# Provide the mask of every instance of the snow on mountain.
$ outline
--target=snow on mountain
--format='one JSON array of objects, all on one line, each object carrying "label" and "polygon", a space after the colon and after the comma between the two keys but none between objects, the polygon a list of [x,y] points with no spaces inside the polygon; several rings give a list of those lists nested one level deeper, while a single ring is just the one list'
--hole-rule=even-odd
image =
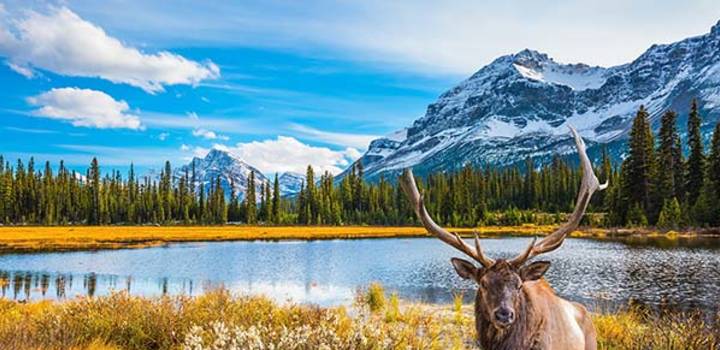
[{"label": "snow on mountain", "polygon": [[252,170],[255,176],[256,197],[259,201],[262,183],[269,183],[267,178],[256,168],[248,164],[236,156],[228,152],[216,149],[213,149],[203,158],[194,157],[190,163],[179,168],[174,171],[174,180],[177,181],[187,173],[189,179],[192,181],[194,168],[196,189],[203,185],[206,191],[210,189],[213,182],[220,178],[221,185],[226,195],[229,196],[231,192],[231,184],[239,198],[243,199],[247,189],[248,176]]},{"label": "snow on mountain", "polygon": [[720,117],[720,21],[710,33],[665,45],[654,45],[632,62],[611,68],[593,67],[582,64],[561,64],[541,52],[526,49],[517,53],[500,57],[440,96],[412,126],[397,133],[372,141],[366,153],[357,161],[362,162],[367,177],[373,179],[384,173],[394,174],[406,167],[414,167],[417,173],[458,169],[468,163],[475,164],[493,163],[503,165],[515,163],[529,156],[543,161],[555,154],[573,152],[567,129],[568,122],[578,129],[591,147],[600,143],[622,145],[628,134],[633,117],[640,105],[645,105],[654,127],[658,126],[660,115],[667,109],[678,111],[680,131],[684,131],[690,99],[698,97],[704,119],[703,129],[708,133]]},{"label": "snow on mountain", "polygon": [[305,180],[305,176],[304,175],[292,172],[285,172],[278,177],[279,189],[282,196],[293,195],[299,193],[303,184]]},{"label": "snow on mountain", "polygon": [[529,50],[525,50],[516,55],[513,66],[523,77],[532,80],[566,86],[571,88],[576,91],[580,91],[590,89],[596,89],[602,86],[607,79],[608,70],[601,67],[591,67],[583,64],[565,65],[557,63],[546,55],[541,53]]}]

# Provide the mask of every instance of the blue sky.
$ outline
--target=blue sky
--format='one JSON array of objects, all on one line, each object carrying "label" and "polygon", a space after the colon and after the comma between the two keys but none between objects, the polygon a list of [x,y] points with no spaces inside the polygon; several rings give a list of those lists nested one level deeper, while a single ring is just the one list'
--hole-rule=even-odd
[{"label": "blue sky", "polygon": [[527,1],[483,2],[370,1],[354,2],[316,1],[173,1],[0,1],[0,119],[0,153],[11,159],[34,157],[39,161],[64,162],[77,169],[84,169],[94,155],[107,168],[126,170],[131,161],[140,169],[159,168],[166,159],[178,165],[214,147],[228,149],[267,173],[300,170],[310,162],[319,169],[338,172],[363,152],[370,140],[411,124],[437,96],[499,55],[516,52],[527,47],[546,52],[557,60],[607,66],[629,62],[653,43],[670,42],[706,32],[720,17],[718,1],[694,1],[691,5],[672,1],[558,1],[550,5]]}]

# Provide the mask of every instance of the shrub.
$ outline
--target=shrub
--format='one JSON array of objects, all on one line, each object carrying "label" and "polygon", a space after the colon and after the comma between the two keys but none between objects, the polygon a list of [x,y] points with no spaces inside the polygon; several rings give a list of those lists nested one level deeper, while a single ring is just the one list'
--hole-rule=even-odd
[{"label": "shrub", "polygon": [[677,230],[680,225],[682,218],[682,214],[681,209],[679,203],[675,197],[671,200],[666,200],[660,213],[657,225],[659,228]]},{"label": "shrub", "polygon": [[386,301],[385,298],[385,292],[383,287],[380,283],[374,282],[370,284],[370,285],[365,296],[365,302],[370,309],[371,312],[378,312],[384,309]]}]

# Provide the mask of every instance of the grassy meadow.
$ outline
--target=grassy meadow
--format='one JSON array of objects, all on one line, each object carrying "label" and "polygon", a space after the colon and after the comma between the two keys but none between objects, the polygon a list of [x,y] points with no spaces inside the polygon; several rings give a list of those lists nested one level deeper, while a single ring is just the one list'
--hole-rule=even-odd
[{"label": "grassy meadow", "polygon": [[[0,252],[23,252],[139,248],[181,242],[260,240],[292,240],[417,237],[427,236],[425,229],[421,227],[348,226],[241,226],[227,225],[225,226],[10,226],[0,227]],[[493,236],[514,234],[541,235],[551,232],[556,226],[521,225],[523,226],[492,226],[475,228],[460,228],[451,230],[464,235],[469,235],[475,232],[482,236]]]},{"label": "grassy meadow", "polygon": [[[249,350],[276,349],[475,349],[472,305],[463,305],[459,296],[454,305],[428,305],[401,302],[395,295],[386,295],[381,286],[375,285],[359,294],[355,305],[348,307],[323,308],[288,304],[280,305],[262,297],[235,296],[224,290],[216,290],[194,298],[180,296],[152,298],[135,297],[122,293],[96,298],[81,298],[59,303],[47,301],[26,304],[0,299],[0,349],[177,349],[198,350],[245,349]],[[634,308],[619,313],[594,315],[601,349],[718,349],[720,345],[720,330],[716,322],[712,327],[693,315],[670,314],[660,318]]]},{"label": "grassy meadow", "polygon": [[[191,242],[268,240],[358,239],[377,238],[428,237],[427,231],[423,227],[359,226],[261,226],[226,225],[222,226],[0,226],[0,253],[85,250],[140,248],[156,246],[170,243]],[[698,232],[661,232],[648,229],[615,229],[590,228],[573,232],[571,236],[597,239],[622,238],[644,239],[651,238],[675,239],[696,237]],[[474,228],[449,228],[451,232],[456,232],[464,236],[472,236],[476,231],[480,237],[512,236],[542,236],[551,232],[558,226],[548,225],[525,224],[517,226],[485,226]]]}]

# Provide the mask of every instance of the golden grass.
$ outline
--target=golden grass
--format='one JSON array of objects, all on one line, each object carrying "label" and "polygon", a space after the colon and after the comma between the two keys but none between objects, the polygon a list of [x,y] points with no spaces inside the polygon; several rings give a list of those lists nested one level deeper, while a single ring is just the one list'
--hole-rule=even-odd
[{"label": "golden grass", "polygon": [[[120,293],[105,297],[73,299],[65,302],[38,302],[26,304],[0,299],[0,348],[24,350],[37,349],[165,349],[169,350],[272,349],[475,349],[472,306],[456,302],[452,305],[432,305],[402,302],[392,295],[389,303],[369,305],[367,300],[378,299],[383,292],[377,284],[367,295],[360,294],[354,307],[319,308],[311,306],[279,305],[261,297],[233,296],[225,290],[217,290],[194,298],[184,297],[142,298]],[[662,350],[719,349],[720,331],[718,324],[708,325],[699,316],[677,313],[657,316],[633,308],[618,313],[594,315],[599,349],[653,349]]]},{"label": "golden grass", "polygon": [[[56,226],[52,227],[30,226],[12,226],[0,227],[0,252],[27,252],[135,248],[147,247],[179,242],[261,240],[288,240],[372,238],[421,237],[427,235],[425,229],[420,227],[341,226],[229,226]],[[554,226],[522,225],[518,226],[466,228],[450,229],[455,232],[465,235],[477,231],[482,237],[514,234],[527,235],[541,235],[553,231]]]},{"label": "golden grass", "polygon": [[[228,225],[224,226],[0,226],[0,253],[112,249],[152,247],[170,243],[191,242],[269,240],[306,240],[428,237],[426,230],[421,227],[366,226],[261,226]],[[665,233],[648,229],[619,229],[585,228],[571,233],[571,237],[599,239],[620,239],[630,243],[639,243],[657,240],[666,245],[674,245],[679,241],[705,236],[715,238],[720,237],[716,231],[707,233],[690,231]],[[447,228],[451,231],[467,237],[477,232],[480,237],[517,236],[543,236],[556,229],[557,225],[545,225],[525,224],[517,226],[487,226],[472,228]]]}]

